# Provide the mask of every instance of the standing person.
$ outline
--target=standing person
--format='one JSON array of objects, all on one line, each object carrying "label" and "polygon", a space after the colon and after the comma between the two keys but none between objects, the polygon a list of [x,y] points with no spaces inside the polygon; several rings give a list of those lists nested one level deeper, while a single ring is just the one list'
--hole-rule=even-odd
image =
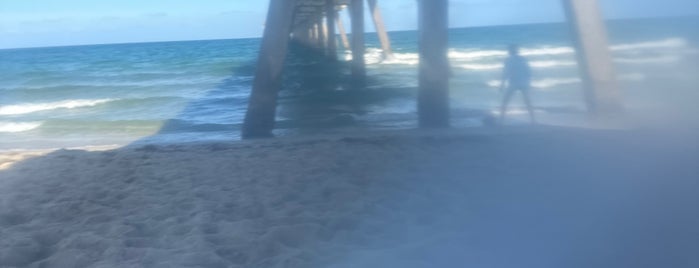
[{"label": "standing person", "polygon": [[513,94],[517,91],[521,92],[532,123],[536,123],[534,111],[530,101],[529,92],[531,85],[531,69],[527,60],[519,54],[519,47],[515,45],[508,46],[509,56],[505,61],[503,75],[500,88],[501,93],[507,84],[507,91],[506,91],[502,102],[500,116],[500,122],[503,123],[509,101]]}]

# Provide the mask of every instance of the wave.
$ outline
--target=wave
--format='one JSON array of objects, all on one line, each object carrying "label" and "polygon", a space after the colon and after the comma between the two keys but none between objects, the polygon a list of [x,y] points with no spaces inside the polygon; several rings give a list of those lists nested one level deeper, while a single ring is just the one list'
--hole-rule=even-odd
[{"label": "wave", "polygon": [[676,56],[666,56],[662,57],[640,58],[618,58],[614,59],[615,62],[620,63],[638,64],[659,63],[676,63],[680,61],[680,57]]},{"label": "wave", "polygon": [[[532,81],[531,86],[534,88],[544,89],[551,88],[562,85],[572,84],[576,84],[581,82],[580,78],[549,78],[545,79],[536,80]],[[488,87],[496,88],[500,87],[502,81],[496,80],[491,80],[487,82]]]},{"label": "wave", "polygon": [[[419,65],[419,55],[416,53],[393,53],[394,58],[384,60],[382,54],[381,50],[370,49],[365,56],[368,65],[376,64],[395,65]],[[506,56],[507,52],[498,53],[486,51],[482,52],[467,53],[463,52],[453,51],[449,53],[450,60],[457,62],[467,60],[465,61],[471,62],[472,61],[467,59],[475,59],[484,55],[499,55]],[[577,64],[572,61],[532,61],[530,66],[537,68],[546,68],[566,66],[573,66]],[[487,64],[467,63],[465,64],[456,65],[464,69],[479,70],[489,70],[502,68],[502,64]],[[351,55],[347,57],[351,61]]]},{"label": "wave", "polygon": [[451,49],[448,53],[449,58],[454,59],[459,59],[463,60],[476,59],[491,57],[503,57],[507,56],[507,52],[503,50],[485,50],[465,52],[454,49]]},{"label": "wave", "polygon": [[[451,61],[464,64],[457,64],[457,66],[463,69],[474,70],[491,70],[503,68],[501,64],[487,64],[473,63],[481,60],[490,58],[499,59],[505,58],[508,54],[506,50],[470,50],[457,49],[451,48],[447,54]],[[367,64],[372,65],[376,64],[389,65],[419,65],[419,53],[394,53],[392,59],[383,59],[382,50],[377,48],[368,48],[365,54]],[[663,40],[626,44],[610,46],[610,49],[614,51],[634,51],[652,49],[672,49],[687,48],[688,44],[686,40],[681,38],[672,38]],[[521,55],[529,57],[570,55],[575,53],[575,48],[568,46],[530,48],[522,48]],[[621,63],[670,63],[678,60],[676,56],[634,59],[622,58],[615,60]],[[532,61],[532,67],[537,68],[545,68],[574,66],[577,64],[573,61],[560,61],[550,60],[548,61]],[[684,49],[675,52],[689,54],[694,50]],[[350,61],[352,58],[351,52],[345,55],[345,60]]]},{"label": "wave", "polygon": [[503,68],[503,64],[459,64],[454,66],[456,66],[456,67],[467,70],[499,70]]},{"label": "wave", "polygon": [[581,78],[563,78],[561,79],[548,79],[536,80],[532,82],[532,87],[535,88],[544,89],[551,88],[562,85],[572,84],[576,84],[581,82]]},{"label": "wave", "polygon": [[[610,46],[610,49],[614,51],[632,51],[652,49],[682,48],[686,48],[690,45],[684,38],[670,38],[661,40],[627,44],[623,44]],[[382,49],[368,48],[365,56],[367,59],[367,64],[374,64],[378,63],[387,64],[402,64],[415,65],[419,63],[420,58],[418,53],[394,53],[394,59],[382,61]],[[486,58],[503,58],[507,56],[507,51],[503,49],[501,50],[471,50],[455,49],[453,48],[449,50],[449,58],[458,61],[471,61]],[[567,55],[575,53],[575,48],[568,46],[549,46],[551,47],[528,48],[523,48],[521,52],[522,56],[554,56]],[[683,50],[682,53],[692,53],[696,50]],[[351,60],[352,56],[350,54],[346,56],[347,60]],[[567,63],[568,66],[573,64]],[[491,65],[490,68],[495,68]]]},{"label": "wave", "polygon": [[[453,59],[462,60],[470,60],[493,57],[497,57],[499,58],[506,57],[509,53],[505,50],[490,50],[468,51],[467,52],[454,49],[449,51],[449,58]],[[550,56],[570,54],[574,53],[576,51],[571,47],[544,47],[538,48],[521,49],[521,55],[526,56]]]},{"label": "wave", "polygon": [[[531,61],[529,65],[533,68],[547,68],[564,67],[575,66],[578,64],[573,61]],[[503,68],[503,64],[499,63],[500,64],[457,64],[456,66],[463,69],[470,70],[499,70]]]},{"label": "wave", "polygon": [[[376,48],[369,48],[366,50],[365,57],[366,63],[370,65],[377,64],[386,64],[391,65],[395,64],[400,65],[415,65],[419,64],[419,55],[416,53],[393,53],[393,58],[389,59],[384,59],[383,54],[383,50]],[[350,61],[352,60],[352,54],[345,54],[345,60]]]},{"label": "wave", "polygon": [[576,66],[578,62],[572,61],[533,61],[531,62],[530,63],[531,67],[536,68],[546,68],[563,67]]},{"label": "wave", "polygon": [[[556,87],[562,85],[577,84],[582,82],[581,78],[569,77],[567,78],[549,78],[531,81],[532,88],[545,89]],[[617,76],[617,79],[621,81],[642,81],[646,79],[645,75],[638,73],[630,73],[628,74],[621,74]],[[486,83],[489,87],[496,88],[500,87],[502,81],[498,80],[491,80]]]},{"label": "wave", "polygon": [[29,103],[14,105],[0,106],[0,115],[19,115],[43,111],[58,109],[71,109],[85,107],[90,107],[109,102],[114,101],[114,99],[104,99],[90,100],[78,99],[76,100],[69,100],[57,102],[41,103]]},{"label": "wave", "polygon": [[0,133],[13,133],[29,131],[37,128],[41,126],[43,122],[0,122]]},{"label": "wave", "polygon": [[656,41],[643,42],[630,44],[626,44],[614,45],[610,47],[613,50],[637,50],[641,49],[662,48],[680,48],[687,47],[688,43],[685,39],[681,38],[671,38],[667,39]]},{"label": "wave", "polygon": [[[680,58],[676,56],[665,56],[663,57],[637,58],[627,58],[623,57],[615,58],[614,61],[618,63],[635,64],[643,64],[656,63],[660,64],[673,63],[680,61]],[[499,70],[503,68],[503,63],[459,63],[459,59],[451,59],[455,67],[467,70],[485,71],[492,70]],[[572,67],[577,65],[576,61],[554,60],[544,60],[540,61],[530,61],[530,66],[533,68],[542,69],[564,67]],[[394,59],[379,61],[381,60],[368,61],[368,64],[392,64],[415,65],[419,64],[419,60],[416,53],[414,56],[406,54],[400,54]]]},{"label": "wave", "polygon": [[[684,48],[688,47],[688,42],[682,38],[670,38],[662,40],[627,44],[614,45],[610,47],[611,50],[618,51],[626,51],[652,49],[663,48]],[[491,57],[503,57],[507,56],[507,50],[488,50],[470,51],[466,52],[453,49],[449,53],[450,58],[467,60]],[[575,53],[575,48],[568,46],[561,46],[557,47],[525,48],[520,51],[523,56],[553,56],[571,54]],[[687,50],[686,52],[691,52],[691,50]]]},{"label": "wave", "polygon": [[90,77],[79,77],[68,79],[63,78],[59,80],[57,80],[42,78],[31,79],[23,83],[21,87],[36,88],[46,87],[48,85],[57,85],[83,87],[149,87],[160,86],[164,87],[173,86],[196,86],[200,85],[209,87],[224,80],[226,77],[213,76],[207,77],[167,77],[162,79],[140,80],[132,80],[127,76],[115,76],[110,78]]}]

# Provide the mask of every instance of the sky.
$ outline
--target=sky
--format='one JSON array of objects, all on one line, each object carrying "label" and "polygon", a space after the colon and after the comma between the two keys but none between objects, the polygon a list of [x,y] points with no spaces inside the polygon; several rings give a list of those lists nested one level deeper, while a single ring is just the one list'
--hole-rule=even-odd
[{"label": "sky", "polygon": [[[268,1],[264,0],[0,0],[0,48],[30,47],[140,42],[216,39],[259,37],[263,31]],[[560,5],[560,0],[450,0],[450,27],[462,27],[563,21],[564,17]],[[699,0],[599,0],[606,18],[623,18],[692,15],[699,15]],[[417,28],[417,0],[379,0],[388,30],[408,30]],[[367,31],[374,31],[367,16]],[[346,24],[350,23],[345,16]]]}]

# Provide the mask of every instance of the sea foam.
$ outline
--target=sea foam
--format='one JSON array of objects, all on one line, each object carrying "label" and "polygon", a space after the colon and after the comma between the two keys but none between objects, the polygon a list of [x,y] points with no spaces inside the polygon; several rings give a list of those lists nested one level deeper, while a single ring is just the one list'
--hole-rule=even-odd
[{"label": "sea foam", "polygon": [[12,133],[23,132],[35,129],[41,126],[43,124],[40,122],[0,122],[0,133]]},{"label": "sea foam", "polygon": [[[467,70],[494,70],[503,68],[501,63],[487,63],[483,61],[500,60],[508,55],[507,50],[476,50],[470,49],[466,50],[462,49],[453,48],[448,51],[448,56],[455,66]],[[633,53],[650,49],[672,49],[674,51],[688,46],[687,41],[681,38],[670,38],[661,40],[616,45],[609,47],[612,51]],[[387,65],[418,65],[420,60],[418,53],[393,53],[393,58],[387,59],[383,59],[383,50],[376,48],[368,48],[365,55],[366,63],[370,65],[378,64]],[[522,49],[521,54],[526,57],[542,57],[569,56],[575,53],[575,48],[568,46],[548,46],[550,47],[527,48]],[[638,58],[631,59],[627,58],[620,58],[614,59],[620,63],[672,63],[678,61],[678,56],[666,56],[662,57]],[[533,68],[571,67],[576,65],[575,61],[565,60],[542,60],[530,62]],[[344,56],[346,61],[352,60],[352,54],[347,52]],[[675,51],[687,54],[689,54],[693,51],[687,50]]]},{"label": "sea foam", "polygon": [[[582,82],[579,78],[549,78],[545,79],[536,80],[532,81],[531,86],[534,88],[542,89],[546,89],[556,87],[561,85],[574,84]],[[502,83],[498,80],[491,80],[487,82],[488,86],[495,88],[499,87]]]},{"label": "sea foam", "polygon": [[4,106],[0,106],[0,115],[19,115],[43,111],[58,109],[71,109],[83,107],[90,107],[109,102],[114,100],[112,99],[98,99],[94,100],[84,99],[78,99],[74,100],[68,100],[56,102],[40,103],[28,103]]},{"label": "sea foam", "polygon": [[[534,61],[530,62],[530,66],[534,68],[546,68],[565,67],[574,66],[577,64],[572,61],[556,61],[552,60],[550,61]],[[466,64],[458,64],[454,66],[468,70],[499,70],[503,68],[503,63],[491,64],[480,64],[468,63]]]},{"label": "sea foam", "polygon": [[670,38],[668,39],[655,41],[641,42],[637,43],[623,44],[611,46],[611,50],[634,50],[654,48],[680,48],[688,46],[688,42],[682,38]]}]

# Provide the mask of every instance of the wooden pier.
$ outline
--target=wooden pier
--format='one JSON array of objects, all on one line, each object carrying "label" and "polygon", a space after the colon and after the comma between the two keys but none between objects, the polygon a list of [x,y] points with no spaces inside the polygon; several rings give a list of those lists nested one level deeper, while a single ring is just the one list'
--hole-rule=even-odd
[{"label": "wooden pier", "polygon": [[[366,6],[364,0],[270,0],[266,26],[261,46],[255,78],[242,131],[243,138],[256,138],[271,137],[275,122],[278,92],[281,87],[284,62],[290,42],[295,42],[314,49],[332,61],[337,60],[338,38],[343,48],[352,51],[351,76],[353,86],[362,88],[365,84],[366,78],[364,14]],[[621,110],[621,95],[617,86],[604,23],[597,1],[593,0],[561,0],[571,28],[572,42],[577,52],[581,76],[584,82],[586,101],[590,112],[602,113]],[[419,12],[419,51],[420,55],[418,107],[419,125],[425,128],[443,128],[449,126],[449,91],[448,26],[449,0],[418,0]],[[389,38],[377,0],[367,0],[369,9],[385,59],[393,57]],[[341,17],[337,13],[349,9],[352,33],[349,39]]]}]

